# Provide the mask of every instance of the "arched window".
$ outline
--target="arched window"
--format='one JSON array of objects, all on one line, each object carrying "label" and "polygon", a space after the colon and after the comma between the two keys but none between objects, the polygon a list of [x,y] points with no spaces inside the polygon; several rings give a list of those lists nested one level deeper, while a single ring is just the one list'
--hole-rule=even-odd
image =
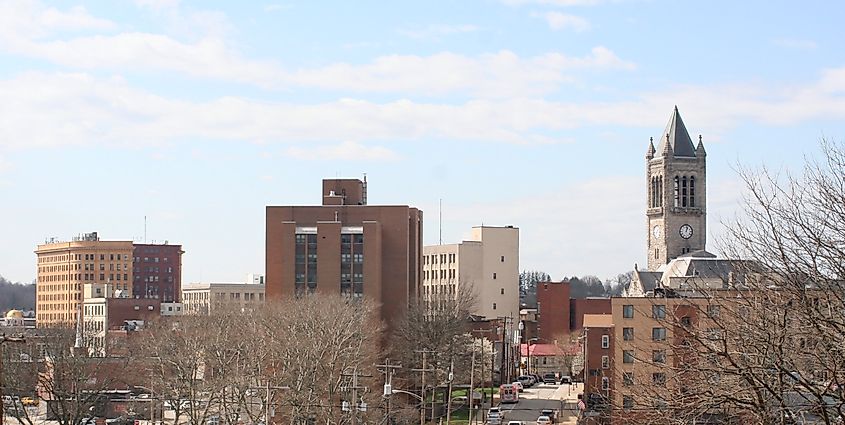
[{"label": "arched window", "polygon": [[680,193],[679,191],[680,179],[677,175],[674,178],[674,207],[676,207],[680,206]]},{"label": "arched window", "polygon": [[681,179],[681,202],[682,202],[681,206],[683,207],[687,207],[688,205],[687,200],[688,202],[687,182],[687,178],[688,177],[684,176]]},{"label": "arched window", "polygon": [[662,208],[663,204],[663,176],[659,176],[658,179],[658,197],[657,206]]},{"label": "arched window", "polygon": [[655,177],[652,177],[650,181],[649,202],[649,206],[650,208],[655,206],[655,197],[656,193],[655,192],[656,186]]},{"label": "arched window", "polygon": [[690,176],[689,181],[689,205],[690,207],[694,207],[696,206],[695,197],[695,178],[694,176]]}]

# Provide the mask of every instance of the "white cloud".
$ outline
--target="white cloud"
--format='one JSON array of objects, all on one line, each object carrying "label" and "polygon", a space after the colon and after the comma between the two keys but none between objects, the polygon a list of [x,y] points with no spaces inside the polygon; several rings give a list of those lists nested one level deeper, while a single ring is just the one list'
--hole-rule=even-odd
[{"label": "white cloud", "polygon": [[789,49],[802,50],[810,51],[818,48],[817,43],[811,40],[792,39],[786,38],[779,39],[773,40],[773,44],[777,46]]},{"label": "white cloud", "polygon": [[270,143],[307,142],[332,143],[343,140],[354,140],[360,143],[392,143],[429,138],[496,143],[544,143],[565,141],[569,136],[567,129],[589,126],[655,127],[655,123],[663,123],[672,104],[679,104],[685,116],[692,117],[708,139],[722,130],[746,121],[770,125],[790,125],[813,119],[845,119],[845,71],[845,67],[825,71],[816,82],[799,86],[676,86],[620,102],[561,102],[526,98],[478,99],[456,104],[426,103],[402,100],[381,103],[349,98],[314,104],[277,103],[222,96],[205,102],[170,99],[134,88],[120,78],[100,79],[84,74],[59,74],[29,73],[0,83],[0,125],[3,130],[0,147],[14,147],[98,144],[145,145],[178,142],[185,139],[227,140]]},{"label": "white cloud", "polygon": [[566,14],[559,12],[548,12],[540,16],[546,20],[550,28],[554,30],[562,30],[569,29],[578,32],[588,31],[591,27],[589,21],[582,17]]},{"label": "white cloud", "polygon": [[357,160],[384,161],[397,160],[400,158],[398,154],[386,148],[378,146],[367,146],[351,141],[346,141],[337,145],[325,146],[317,146],[304,148],[300,147],[291,147],[287,149],[286,155],[296,159],[305,160]]},{"label": "white cloud", "polygon": [[90,70],[132,71],[143,70],[173,71],[195,77],[225,80],[255,85],[263,88],[282,89],[305,87],[357,93],[397,93],[431,95],[469,94],[478,97],[528,96],[546,94],[573,80],[571,73],[587,70],[633,70],[636,66],[602,46],[595,47],[586,56],[576,57],[555,53],[523,58],[508,50],[473,57],[446,52],[426,56],[406,55],[381,56],[366,64],[336,63],[318,67],[290,71],[273,62],[249,60],[232,51],[220,37],[206,37],[191,43],[181,42],[164,35],[133,32],[126,32],[114,35],[99,35],[52,41],[40,41],[7,37],[1,48],[22,55],[40,58],[71,68]]},{"label": "white cloud", "polygon": [[12,41],[37,39],[63,32],[90,31],[106,31],[115,29],[117,25],[112,21],[91,16],[83,6],[75,6],[65,12],[52,7],[45,7],[39,2],[32,0],[14,0],[0,2],[0,41],[8,42]]},{"label": "white cloud", "polygon": [[282,77],[288,84],[330,90],[349,91],[361,93],[372,92],[442,95],[465,93],[478,97],[514,97],[541,95],[555,91],[563,84],[570,82],[574,79],[569,73],[586,70],[633,70],[637,65],[619,58],[613,51],[601,46],[592,49],[588,55],[581,57],[568,56],[558,53],[550,53],[528,58],[523,58],[508,50],[472,57],[446,52],[429,56],[399,55],[383,56],[366,65],[339,63],[317,68],[300,70]]},{"label": "white cloud", "polygon": [[[522,57],[508,50],[474,56],[443,52],[426,56],[408,55],[390,55],[377,57],[368,63],[337,62],[308,68],[290,69],[272,61],[253,60],[240,55],[225,39],[229,24],[224,14],[211,11],[183,11],[178,1],[156,0],[139,0],[140,6],[152,9],[182,37],[142,32],[128,32],[44,38],[62,29],[111,30],[117,28],[113,23],[93,17],[80,8],[63,11],[45,8],[33,0],[19,0],[15,3],[0,5],[0,50],[27,57],[42,59],[71,69],[82,70],[124,72],[154,71],[177,72],[188,76],[236,82],[271,89],[284,90],[301,87],[352,93],[394,93],[425,96],[522,97],[548,94],[573,81],[578,72],[597,70],[631,70],[637,67],[603,46],[597,46],[584,56],[571,56],[553,52],[530,57]],[[434,25],[408,34],[417,37],[429,37],[478,30],[474,25]],[[584,27],[573,20],[569,25],[576,29]]]},{"label": "white cloud", "polygon": [[478,26],[465,24],[463,25],[452,25],[432,24],[420,29],[402,29],[398,30],[399,33],[408,37],[415,39],[432,39],[437,40],[445,36],[454,34],[474,32],[479,30]]}]

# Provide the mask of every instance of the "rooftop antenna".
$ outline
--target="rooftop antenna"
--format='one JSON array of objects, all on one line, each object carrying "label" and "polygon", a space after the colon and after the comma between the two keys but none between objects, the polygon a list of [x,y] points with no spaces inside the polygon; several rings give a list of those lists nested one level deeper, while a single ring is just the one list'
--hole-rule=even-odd
[{"label": "rooftop antenna", "polygon": [[442,198],[440,198],[439,203],[439,244],[442,245]]},{"label": "rooftop antenna", "polygon": [[144,244],[146,244],[147,238],[147,217],[145,214],[144,219]]}]

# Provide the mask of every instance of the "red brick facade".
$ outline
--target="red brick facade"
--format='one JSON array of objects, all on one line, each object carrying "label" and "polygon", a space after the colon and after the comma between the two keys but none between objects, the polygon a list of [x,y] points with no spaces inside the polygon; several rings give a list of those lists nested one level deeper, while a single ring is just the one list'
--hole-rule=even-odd
[{"label": "red brick facade", "polygon": [[[367,206],[365,182],[352,179],[330,179],[323,182],[323,206],[267,206],[266,211],[266,295],[269,300],[291,297],[299,291],[311,291],[321,293],[351,293],[371,299],[380,305],[382,319],[389,323],[403,314],[409,305],[418,298],[421,284],[422,212],[416,208],[405,206]],[[348,244],[353,244],[348,254],[343,251]],[[345,272],[343,267],[351,267],[351,272]]]},{"label": "red brick facade", "polygon": [[569,338],[570,328],[569,300],[570,292],[570,286],[568,282],[543,282],[537,284],[536,293],[537,291],[538,312],[539,316],[538,323],[538,334],[541,342],[552,344],[557,340],[562,342]]},{"label": "red brick facade", "polygon": [[184,252],[181,245],[153,244],[133,244],[133,296],[144,298],[157,298],[164,302],[180,302],[181,284],[181,257]]}]

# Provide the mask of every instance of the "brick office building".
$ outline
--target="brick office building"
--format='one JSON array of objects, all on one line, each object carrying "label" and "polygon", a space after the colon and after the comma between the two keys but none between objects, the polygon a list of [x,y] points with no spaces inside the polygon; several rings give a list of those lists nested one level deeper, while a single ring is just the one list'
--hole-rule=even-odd
[{"label": "brick office building", "polygon": [[64,325],[72,325],[77,321],[79,309],[83,299],[83,285],[90,283],[111,283],[114,287],[129,295],[133,292],[132,249],[132,241],[102,241],[97,233],[93,232],[74,237],[71,241],[60,241],[52,238],[36,248],[37,262],[36,298],[37,326]]},{"label": "brick office building", "polygon": [[324,179],[322,186],[322,206],[266,206],[266,293],[268,299],[283,299],[306,293],[341,294],[355,298],[365,297],[379,303],[381,318],[389,322],[401,314],[418,298],[421,286],[422,230],[422,210],[404,205],[379,206],[367,205],[367,182],[356,179]]},{"label": "brick office building", "polygon": [[171,245],[166,242],[162,244],[133,244],[133,295],[145,298],[159,298],[163,302],[180,302],[181,274],[181,259],[184,252],[181,245]]}]

